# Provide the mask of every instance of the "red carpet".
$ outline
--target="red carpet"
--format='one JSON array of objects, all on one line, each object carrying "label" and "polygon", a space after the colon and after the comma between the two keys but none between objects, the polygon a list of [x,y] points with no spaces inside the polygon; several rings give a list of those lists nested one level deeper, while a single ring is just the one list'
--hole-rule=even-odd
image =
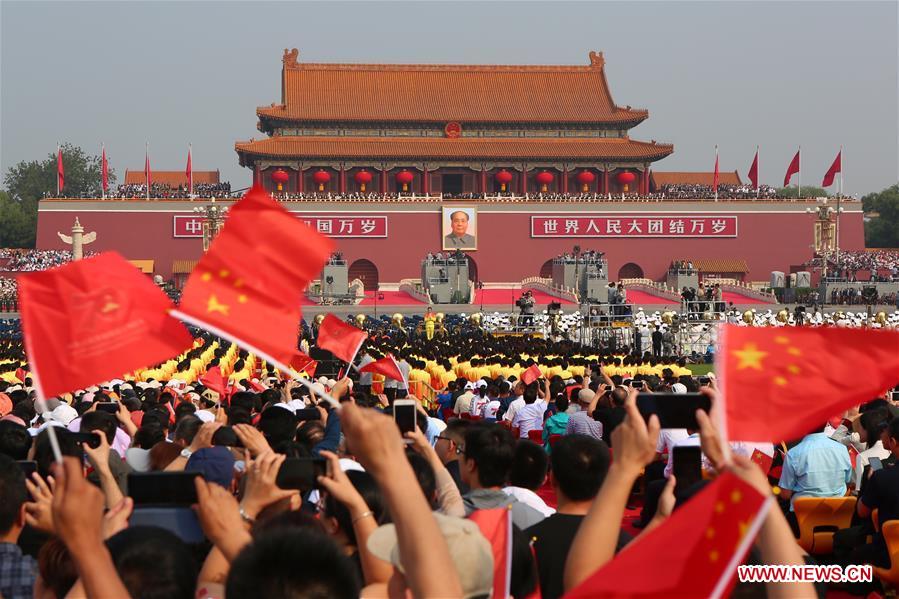
[{"label": "red carpet", "polygon": [[638,307],[644,304],[655,305],[678,305],[678,302],[637,290],[631,289],[627,289],[627,302],[637,307]]},{"label": "red carpet", "polygon": [[724,291],[722,294],[724,301],[729,303],[732,302],[735,304],[753,304],[770,305],[769,303],[758,299],[733,292]]},{"label": "red carpet", "polygon": [[[378,305],[409,305],[422,304],[424,303],[404,292],[396,291],[382,291],[383,299],[378,299]],[[360,304],[364,306],[373,306],[375,303],[375,299],[370,293]]]},{"label": "red carpet", "polygon": [[[501,305],[505,304],[510,306],[510,309],[521,295],[522,291],[518,289],[513,289],[484,289],[476,291],[474,304]],[[548,304],[554,302],[558,302],[564,305],[574,305],[573,302],[561,299],[555,297],[540,291],[534,290],[533,295],[536,304]]]}]

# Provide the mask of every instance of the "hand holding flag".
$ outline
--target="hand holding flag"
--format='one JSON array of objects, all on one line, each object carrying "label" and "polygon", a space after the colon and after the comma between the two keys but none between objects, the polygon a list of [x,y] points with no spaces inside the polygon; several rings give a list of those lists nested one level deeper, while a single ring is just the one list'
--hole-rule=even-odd
[{"label": "hand holding flag", "polygon": [[320,348],[329,351],[337,358],[351,364],[367,336],[366,332],[340,320],[329,312],[320,324],[316,344]]},{"label": "hand holding flag", "polygon": [[533,364],[523,372],[521,376],[521,380],[527,385],[529,385],[538,379],[542,376],[542,372],[537,364]]}]

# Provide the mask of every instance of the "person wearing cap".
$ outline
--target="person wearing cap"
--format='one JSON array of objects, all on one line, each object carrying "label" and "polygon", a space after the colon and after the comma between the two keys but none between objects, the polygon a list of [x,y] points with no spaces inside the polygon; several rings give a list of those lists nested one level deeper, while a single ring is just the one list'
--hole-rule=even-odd
[{"label": "person wearing cap", "polygon": [[[578,393],[577,398],[579,410],[570,416],[567,423],[566,430],[566,434],[580,434],[589,436],[598,439],[602,439],[603,433],[603,425],[593,417],[593,413],[600,398],[605,391],[604,387],[598,388],[596,392],[585,386]],[[585,378],[585,383],[589,380]]]},{"label": "person wearing cap", "polygon": [[474,383],[468,382],[464,388],[464,393],[459,396],[456,400],[453,411],[456,416],[459,416],[463,413],[471,413],[471,405],[474,399],[474,393],[475,387]]}]

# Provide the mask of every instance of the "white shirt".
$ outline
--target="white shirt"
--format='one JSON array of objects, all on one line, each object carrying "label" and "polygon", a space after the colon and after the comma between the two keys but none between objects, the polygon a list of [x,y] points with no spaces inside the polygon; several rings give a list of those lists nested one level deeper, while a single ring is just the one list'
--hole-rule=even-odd
[{"label": "white shirt", "polygon": [[679,441],[688,438],[689,434],[686,429],[681,428],[679,429],[661,429],[659,433],[656,450],[660,454],[670,454],[673,446]]},{"label": "white shirt", "polygon": [[502,419],[508,422],[512,422],[513,419],[518,410],[520,410],[525,404],[523,396],[517,396],[509,405]]},{"label": "white shirt", "polygon": [[537,399],[534,403],[524,405],[516,414],[512,421],[512,427],[516,426],[520,427],[520,438],[528,438],[528,432],[532,430],[541,430],[543,427],[543,415],[547,407],[547,403],[541,399]]},{"label": "white shirt", "polygon": [[456,401],[454,408],[454,412],[457,416],[464,412],[470,412],[471,404],[473,400],[473,396],[469,390],[467,392],[459,396]]},{"label": "white shirt", "polygon": [[474,416],[480,415],[482,407],[486,405],[490,400],[486,397],[480,397],[480,395],[476,395],[472,398],[470,409],[470,413]]},{"label": "white shirt", "polygon": [[498,411],[501,405],[499,400],[493,399],[484,404],[481,410],[481,416],[484,418],[491,418],[495,419]]},{"label": "white shirt", "polygon": [[529,489],[515,486],[507,486],[502,489],[504,493],[533,508],[541,513],[546,517],[553,515],[557,511],[553,508],[549,507],[541,497]]},{"label": "white shirt", "polygon": [[890,456],[891,452],[883,447],[881,439],[864,451],[859,453],[856,457],[855,470],[855,486],[857,490],[860,489],[864,467],[869,464],[869,458],[874,457],[878,458],[882,460]]}]

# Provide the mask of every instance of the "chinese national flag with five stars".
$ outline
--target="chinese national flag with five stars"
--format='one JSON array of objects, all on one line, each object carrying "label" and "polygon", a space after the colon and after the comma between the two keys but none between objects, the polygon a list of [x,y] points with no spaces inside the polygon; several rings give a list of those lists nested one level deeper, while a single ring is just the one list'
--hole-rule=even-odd
[{"label": "chinese national flag with five stars", "polygon": [[330,240],[311,229],[269,197],[261,187],[255,186],[231,208],[223,228],[193,271],[184,289],[180,307],[176,315],[217,334],[227,337],[271,362],[289,363],[296,350],[301,298],[309,282],[318,276],[334,245]]},{"label": "chinese national flag with five stars", "polygon": [[716,356],[716,368],[723,390],[725,432],[728,438],[743,441],[780,441],[800,438],[820,425],[821,430],[830,417],[854,405],[870,401],[899,382],[899,332],[831,327],[740,327],[724,324],[719,337],[721,346]]},{"label": "chinese national flag with five stars", "polygon": [[[737,567],[748,549],[772,502],[733,474],[725,473],[679,508],[659,527],[638,537],[611,561],[595,572],[580,585],[565,595],[565,599],[604,597],[714,597],[721,597],[727,589]],[[651,575],[646,576],[647,566],[651,564]]]},{"label": "chinese national flag with five stars", "polygon": [[395,359],[392,355],[388,355],[378,360],[371,362],[358,370],[361,372],[369,372],[381,374],[388,378],[408,384],[403,375]]},{"label": "chinese national flag with five stars", "polygon": [[361,346],[368,336],[366,332],[341,320],[330,313],[325,316],[320,325],[316,341],[316,345],[320,348],[329,351],[339,359],[349,363],[353,361]]},{"label": "chinese national flag with five stars", "polygon": [[18,291],[26,350],[34,381],[47,396],[68,392],[170,359],[191,347],[192,339],[185,327],[169,315],[172,305],[170,300],[150,279],[117,253],[105,252],[96,256],[40,272],[29,273],[18,278]]}]

